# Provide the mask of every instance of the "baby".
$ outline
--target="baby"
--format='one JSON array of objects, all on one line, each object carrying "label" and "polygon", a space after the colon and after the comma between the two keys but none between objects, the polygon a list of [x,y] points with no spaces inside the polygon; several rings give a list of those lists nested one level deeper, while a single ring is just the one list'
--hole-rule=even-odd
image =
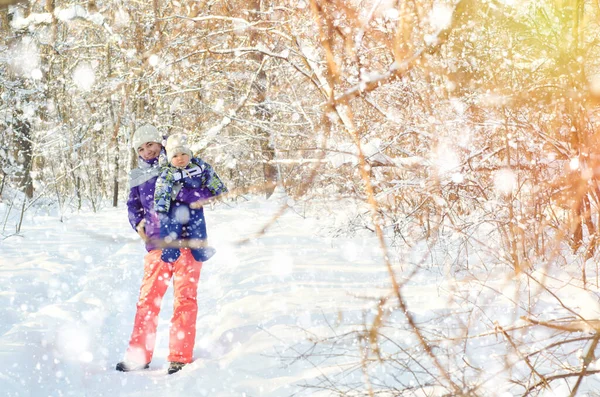
[{"label": "baby", "polygon": [[170,263],[176,261],[180,254],[180,247],[185,246],[191,248],[191,252],[195,260],[203,262],[211,258],[215,254],[215,249],[206,245],[207,239],[207,232],[203,209],[200,203],[205,200],[227,192],[226,187],[210,165],[202,160],[193,156],[187,144],[187,136],[183,134],[174,134],[168,138],[166,145],[168,164],[163,167],[157,180],[154,198],[155,208],[160,220],[160,236],[167,247],[162,250],[161,260]]}]

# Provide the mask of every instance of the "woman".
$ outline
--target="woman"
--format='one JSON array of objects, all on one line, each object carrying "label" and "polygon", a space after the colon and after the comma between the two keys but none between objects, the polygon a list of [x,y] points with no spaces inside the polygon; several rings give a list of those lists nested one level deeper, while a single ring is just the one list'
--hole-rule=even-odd
[{"label": "woman", "polygon": [[[159,172],[159,157],[165,153],[162,146],[163,137],[153,125],[144,125],[135,131],[132,141],[132,145],[139,155],[138,167],[130,172],[130,191],[127,203],[130,223],[145,242],[148,253],[144,258],[144,275],[139,296],[132,334],[124,360],[117,364],[116,370],[126,372],[148,368],[153,355],[160,307],[170,279],[174,276],[174,308],[169,337],[169,374],[175,373],[191,362],[195,340],[197,309],[196,294],[202,263],[194,259],[188,248],[182,248],[176,261],[168,263],[161,260],[161,250],[155,245],[160,236],[160,227],[158,217],[153,208],[155,185]],[[187,194],[184,187],[178,194]]]}]

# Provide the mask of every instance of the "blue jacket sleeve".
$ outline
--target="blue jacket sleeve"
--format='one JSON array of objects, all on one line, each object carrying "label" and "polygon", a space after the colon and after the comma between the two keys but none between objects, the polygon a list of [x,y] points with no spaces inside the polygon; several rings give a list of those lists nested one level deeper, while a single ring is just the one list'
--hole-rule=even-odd
[{"label": "blue jacket sleeve", "polygon": [[130,189],[129,196],[127,201],[128,213],[128,218],[130,223],[135,231],[136,227],[143,218],[144,216],[144,210],[140,198],[139,193],[139,189],[137,186]]},{"label": "blue jacket sleeve", "polygon": [[212,167],[207,163],[201,160],[198,161],[202,163],[203,171],[201,175],[202,182],[202,186],[209,191],[212,196],[217,196],[224,193],[228,191],[226,187],[222,181]]}]

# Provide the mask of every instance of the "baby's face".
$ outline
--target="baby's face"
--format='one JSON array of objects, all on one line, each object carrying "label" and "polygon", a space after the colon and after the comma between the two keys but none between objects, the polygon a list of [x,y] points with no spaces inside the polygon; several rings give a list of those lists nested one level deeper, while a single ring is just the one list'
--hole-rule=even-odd
[{"label": "baby's face", "polygon": [[184,153],[177,153],[172,157],[171,164],[176,167],[178,168],[182,168],[186,167],[189,163],[190,161],[190,157],[188,154]]}]

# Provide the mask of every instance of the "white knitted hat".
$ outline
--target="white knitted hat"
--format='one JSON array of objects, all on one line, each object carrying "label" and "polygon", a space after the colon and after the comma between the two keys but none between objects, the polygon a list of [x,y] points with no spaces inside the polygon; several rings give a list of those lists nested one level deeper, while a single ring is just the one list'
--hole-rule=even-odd
[{"label": "white knitted hat", "polygon": [[154,142],[162,144],[163,137],[155,126],[147,124],[140,127],[136,130],[132,139],[132,147],[137,150],[141,146],[145,143],[150,142]]},{"label": "white knitted hat", "polygon": [[175,134],[168,137],[166,145],[166,150],[169,163],[175,155],[179,153],[184,153],[193,158],[192,152],[188,146],[187,139],[187,135],[183,134]]}]

